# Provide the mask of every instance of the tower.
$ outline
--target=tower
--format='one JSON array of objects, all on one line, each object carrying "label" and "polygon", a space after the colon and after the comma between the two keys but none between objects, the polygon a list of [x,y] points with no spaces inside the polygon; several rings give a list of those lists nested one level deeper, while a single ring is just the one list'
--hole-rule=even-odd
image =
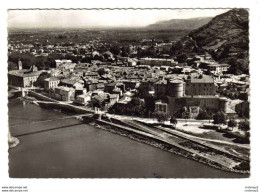
[{"label": "tower", "polygon": [[18,61],[18,70],[22,70],[22,63],[20,59]]}]

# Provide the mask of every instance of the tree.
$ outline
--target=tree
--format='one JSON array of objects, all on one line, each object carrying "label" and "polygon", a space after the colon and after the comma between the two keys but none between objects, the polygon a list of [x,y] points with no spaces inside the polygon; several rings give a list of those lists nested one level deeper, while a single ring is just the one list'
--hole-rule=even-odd
[{"label": "tree", "polygon": [[147,96],[143,99],[145,100],[145,104],[146,110],[153,113],[155,109],[155,100],[153,96],[149,95],[150,96]]},{"label": "tree", "polygon": [[232,127],[231,128],[233,132],[233,128],[237,126],[237,122],[233,119],[230,119],[228,122],[228,127]]},{"label": "tree", "polygon": [[110,49],[111,53],[115,54],[113,55],[118,55],[120,52],[121,51],[119,46],[117,45],[113,45]]},{"label": "tree", "polygon": [[248,99],[248,94],[246,93],[242,93],[238,95],[238,98],[242,100],[247,101]]},{"label": "tree", "polygon": [[190,116],[189,109],[188,111],[187,107],[184,106],[181,110],[181,118],[186,119],[188,119]]},{"label": "tree", "polygon": [[240,130],[248,132],[250,129],[249,122],[246,118],[245,120],[240,122],[239,124],[239,128]]},{"label": "tree", "polygon": [[177,118],[176,120],[175,116],[171,116],[170,120],[170,124],[171,122],[175,127],[177,123]]},{"label": "tree", "polygon": [[16,63],[12,62],[8,62],[8,71],[13,70],[18,70],[18,67]]},{"label": "tree", "polygon": [[168,120],[169,119],[169,115],[166,113],[158,112],[153,115],[157,118],[157,121],[161,123]]},{"label": "tree", "polygon": [[181,54],[177,56],[177,61],[180,63],[182,63],[186,61],[188,57],[187,54]]},{"label": "tree", "polygon": [[122,47],[122,51],[121,55],[124,57],[128,56],[130,52],[130,47],[128,46],[124,46]]},{"label": "tree", "polygon": [[184,119],[189,119],[190,115],[191,114],[187,111],[183,111],[185,112],[182,112],[181,117]]},{"label": "tree", "polygon": [[102,108],[104,104],[104,100],[103,100],[99,97],[93,97],[90,103],[94,109],[96,107],[100,109],[101,108]]},{"label": "tree", "polygon": [[217,113],[213,115],[213,121],[214,119],[213,123],[216,124],[226,124],[226,114],[224,112],[220,111],[221,112],[217,112]]},{"label": "tree", "polygon": [[207,119],[211,119],[211,116],[208,114],[206,110],[200,110],[198,115],[196,119],[203,120]]},{"label": "tree", "polygon": [[181,41],[177,41],[177,42],[173,44],[170,51],[171,53],[171,55],[176,55],[178,53],[182,52],[183,48],[183,45]]},{"label": "tree", "polygon": [[105,74],[105,69],[103,68],[99,68],[98,71],[98,73],[100,76]]},{"label": "tree", "polygon": [[43,87],[44,87],[44,80],[50,77],[50,74],[46,72],[42,72],[34,83],[34,86]]}]

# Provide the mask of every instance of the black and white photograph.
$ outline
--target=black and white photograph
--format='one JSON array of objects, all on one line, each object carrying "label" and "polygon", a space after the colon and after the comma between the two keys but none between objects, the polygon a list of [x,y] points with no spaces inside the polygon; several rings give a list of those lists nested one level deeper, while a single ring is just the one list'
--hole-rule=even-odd
[{"label": "black and white photograph", "polygon": [[8,10],[8,70],[9,162],[9,177],[14,178],[229,178],[242,178],[250,176],[250,121],[249,110],[250,97],[248,9],[236,8],[232,9],[190,9],[136,10],[132,9],[122,10]]},{"label": "black and white photograph", "polygon": [[256,24],[259,19],[256,14],[256,2],[251,4],[214,3],[203,6],[200,0],[197,5],[180,2],[175,5],[159,2],[150,4],[146,1],[138,6],[128,2],[129,6],[121,6],[112,0],[102,4],[93,2],[88,5],[74,3],[54,4],[39,2],[29,6],[9,3],[1,22],[1,39],[5,39],[1,47],[1,118],[2,125],[1,142],[1,170],[0,184],[2,192],[61,191],[101,191],[113,189],[117,191],[189,191],[258,192],[257,174],[258,134],[258,79],[257,37]]}]

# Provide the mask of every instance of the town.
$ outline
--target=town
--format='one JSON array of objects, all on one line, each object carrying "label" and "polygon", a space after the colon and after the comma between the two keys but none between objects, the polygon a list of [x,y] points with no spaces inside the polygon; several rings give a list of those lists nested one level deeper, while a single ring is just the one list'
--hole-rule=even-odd
[{"label": "town", "polygon": [[[158,32],[142,30],[108,29],[76,30],[67,29],[63,31],[57,30],[47,30],[9,31],[8,48],[8,94],[9,100],[22,96],[22,99],[49,109],[58,109],[74,117],[79,114],[78,118],[99,128],[131,138],[204,163],[223,170],[242,173],[249,173],[249,105],[250,101],[248,69],[228,63],[218,62],[210,52],[200,50],[189,53],[180,50],[185,46],[186,41],[180,41],[181,37],[190,38],[185,30],[176,32],[167,30]],[[14,137],[22,135],[10,135],[12,146],[17,145],[20,141]],[[175,33],[179,35],[169,35]]]},{"label": "town", "polygon": [[[27,65],[24,65],[22,58],[16,58],[16,62],[10,62],[14,69],[8,72],[8,82],[10,86],[23,88],[30,87],[35,87],[44,88],[41,94],[57,100],[64,101],[77,104],[98,110],[120,114],[136,115],[142,117],[146,117],[151,114],[155,115],[159,113],[165,114],[167,120],[167,114],[178,118],[211,119],[216,112],[222,111],[230,119],[239,118],[249,118],[249,76],[245,74],[237,75],[229,74],[229,64],[215,62],[209,54],[191,55],[181,55],[172,58],[169,54],[175,42],[170,42],[166,43],[162,40],[146,39],[142,39],[139,45],[129,45],[124,47],[107,45],[108,43],[98,40],[84,44],[78,44],[67,46],[54,44],[39,45],[16,43],[9,45],[9,55],[20,55],[24,57],[23,53],[34,58],[48,58],[48,55],[60,56],[61,59],[47,59],[53,64],[49,66],[37,64],[28,69],[28,59],[24,58]],[[128,108],[133,98],[140,104],[141,110],[132,108]],[[74,59],[63,59],[67,54]],[[151,49],[155,55],[151,58]],[[104,45],[110,48],[105,50]],[[75,58],[82,58],[77,60],[75,64]]]}]

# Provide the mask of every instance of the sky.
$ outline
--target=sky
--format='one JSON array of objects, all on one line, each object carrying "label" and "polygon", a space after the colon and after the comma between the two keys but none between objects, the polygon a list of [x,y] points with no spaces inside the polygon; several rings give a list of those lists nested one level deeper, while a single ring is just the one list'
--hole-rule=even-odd
[{"label": "sky", "polygon": [[141,27],[161,21],[173,19],[183,19],[199,17],[213,17],[228,11],[228,9],[182,9],[160,10],[155,10],[8,10],[8,27],[25,28],[65,28],[72,27],[70,28],[85,27]]}]

